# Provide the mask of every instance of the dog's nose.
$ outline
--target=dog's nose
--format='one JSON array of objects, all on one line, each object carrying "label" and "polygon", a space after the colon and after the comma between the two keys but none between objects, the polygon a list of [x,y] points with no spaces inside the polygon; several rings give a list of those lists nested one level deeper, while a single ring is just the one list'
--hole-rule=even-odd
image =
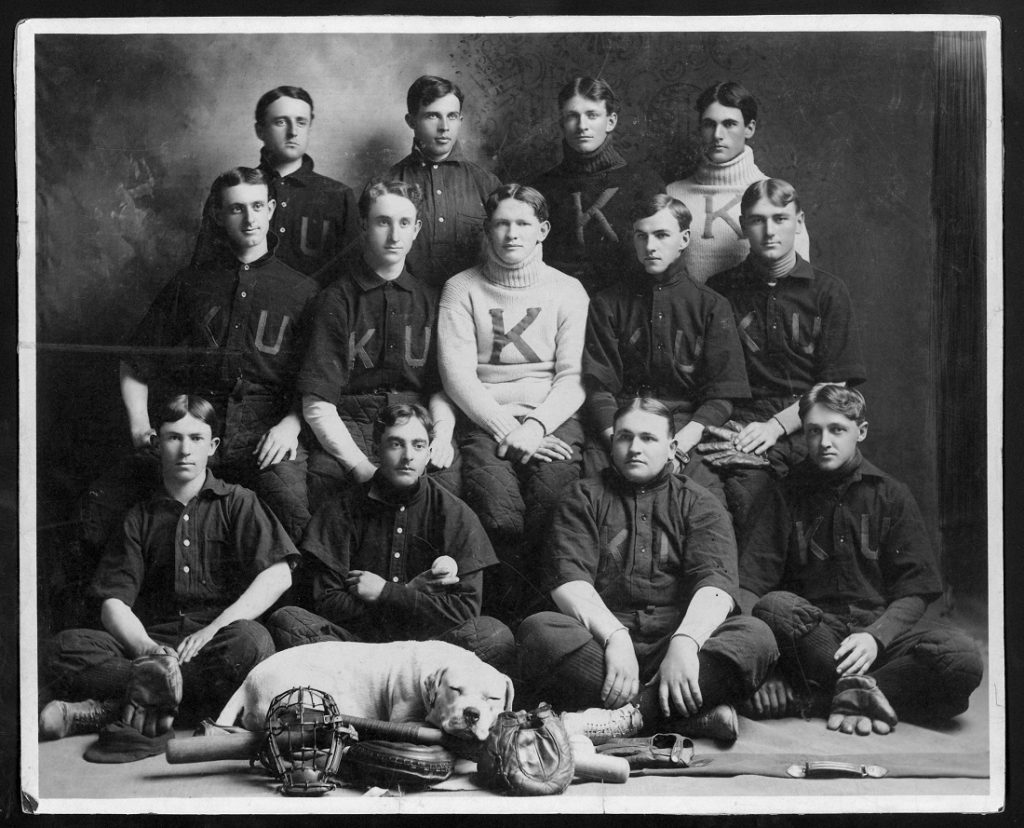
[{"label": "dog's nose", "polygon": [[464,719],[470,724],[474,724],[480,720],[480,713],[478,709],[471,707],[466,707],[463,712]]}]

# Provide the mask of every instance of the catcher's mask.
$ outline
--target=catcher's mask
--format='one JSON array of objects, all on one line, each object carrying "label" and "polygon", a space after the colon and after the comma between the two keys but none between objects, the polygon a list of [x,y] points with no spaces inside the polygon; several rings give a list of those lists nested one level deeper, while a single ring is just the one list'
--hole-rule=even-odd
[{"label": "catcher's mask", "polygon": [[263,747],[256,758],[265,768],[282,782],[279,792],[285,795],[304,796],[318,796],[333,790],[337,785],[329,778],[336,774],[345,748],[357,737],[354,729],[337,721],[340,714],[334,699],[327,693],[308,687],[297,687],[277,695],[269,706],[265,726],[267,737]]}]

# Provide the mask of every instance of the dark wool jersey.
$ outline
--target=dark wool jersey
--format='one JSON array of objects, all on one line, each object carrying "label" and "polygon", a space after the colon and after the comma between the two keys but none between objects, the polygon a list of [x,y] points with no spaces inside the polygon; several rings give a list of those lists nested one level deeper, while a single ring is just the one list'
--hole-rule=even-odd
[{"label": "dark wool jersey", "polygon": [[232,255],[222,256],[202,268],[181,270],[161,291],[129,341],[132,351],[125,359],[142,380],[149,381],[156,376],[170,377],[189,392],[220,399],[237,388],[255,385],[260,394],[279,395],[288,406],[294,399],[294,382],[304,350],[307,317],[318,289],[316,282],[278,261],[272,251],[252,263],[243,264]]},{"label": "dark wool jersey", "polygon": [[452,275],[476,264],[480,257],[480,247],[485,217],[484,203],[488,195],[502,183],[494,174],[465,159],[457,144],[445,160],[436,162],[425,157],[415,144],[410,154],[387,171],[390,178],[417,184],[423,192],[425,201],[420,211],[422,226],[407,258],[407,266],[414,275],[425,283],[439,287]]},{"label": "dark wool jersey", "polygon": [[[407,489],[395,489],[378,473],[369,482],[351,487],[316,513],[308,525],[301,544],[302,553],[312,561],[314,610],[333,622],[377,641],[433,634],[479,616],[484,568],[498,562],[484,529],[468,506],[429,477],[421,477],[416,485]],[[458,564],[459,584],[436,594],[429,594],[404,586],[414,577],[430,569],[435,558],[450,555]],[[366,570],[388,581],[378,601],[371,605],[349,594],[344,581],[350,570]]]},{"label": "dark wool jersey", "polygon": [[202,490],[185,506],[162,490],[129,510],[120,531],[113,534],[96,571],[89,591],[99,601],[117,597],[131,608],[145,626],[167,622],[194,614],[209,621],[238,598],[261,571],[282,560],[298,563],[299,553],[278,520],[264,508],[255,494],[244,487],[225,483],[208,472]]},{"label": "dark wool jersey", "polygon": [[[305,275],[314,275],[330,261],[358,243],[360,229],[356,197],[351,188],[341,182],[313,172],[314,161],[305,154],[300,169],[289,175],[282,177],[269,165],[263,155],[259,168],[265,172],[270,180],[270,196],[276,203],[269,230],[277,237],[279,244],[275,252],[279,259]],[[224,245],[215,219],[212,198],[208,198],[203,210],[203,217],[191,263],[193,268],[202,266],[218,256],[218,249]]]},{"label": "dark wool jersey", "polygon": [[[809,459],[801,463],[780,483],[782,495],[776,526],[762,523],[755,529],[741,561],[740,578],[742,587],[760,595],[778,588],[793,592],[830,612],[842,612],[850,608],[881,611],[898,599],[916,596],[930,603],[942,590],[928,533],[915,500],[908,488],[858,455],[850,471],[826,477]],[[870,630],[883,645],[894,637],[883,616]]]},{"label": "dark wool jersey", "polygon": [[658,280],[634,267],[629,280],[605,289],[590,302],[582,372],[588,392],[587,408],[594,424],[600,431],[612,427],[618,397],[645,396],[690,402],[696,411],[693,418],[704,425],[721,425],[728,416],[728,406],[704,405],[711,400],[750,398],[744,362],[730,306],[720,295],[691,281],[680,258]]},{"label": "dark wool jersey", "polygon": [[738,605],[736,544],[729,515],[713,495],[687,478],[664,471],[647,485],[635,485],[622,478],[614,468],[607,468],[600,477],[580,481],[567,491],[557,506],[545,550],[548,569],[545,593],[567,582],[582,580],[593,585],[610,611],[618,612],[649,607],[675,607],[684,612],[697,589],[714,586],[729,594]]},{"label": "dark wool jersey", "polygon": [[390,391],[416,391],[428,396],[440,388],[436,344],[438,293],[405,270],[393,281],[383,280],[360,258],[350,261],[346,270],[317,297],[308,347],[297,381],[299,393],[315,395],[336,405],[340,396],[372,393],[380,388]]},{"label": "dark wool jersey", "polygon": [[648,168],[628,164],[615,149],[610,136],[593,155],[582,155],[563,142],[563,162],[529,183],[544,195],[549,207],[551,230],[544,243],[544,257],[547,264],[579,279],[591,296],[620,279],[635,267],[636,260],[632,242],[632,225],[629,214],[635,202],[664,191],[664,181]]},{"label": "dark wool jersey", "polygon": [[796,265],[789,275],[770,286],[757,271],[749,256],[741,265],[713,276],[706,284],[730,302],[745,355],[748,381],[754,399],[801,395],[819,382],[844,382],[853,387],[867,379],[850,298],[846,287],[838,278],[811,266],[798,255]]}]

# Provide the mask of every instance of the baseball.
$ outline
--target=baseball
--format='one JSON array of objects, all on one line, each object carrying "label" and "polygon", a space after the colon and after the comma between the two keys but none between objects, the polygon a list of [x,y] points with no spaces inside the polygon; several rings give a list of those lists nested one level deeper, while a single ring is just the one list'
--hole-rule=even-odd
[{"label": "baseball", "polygon": [[451,556],[443,555],[434,560],[432,566],[431,571],[434,576],[441,577],[455,576],[458,571],[458,564]]}]

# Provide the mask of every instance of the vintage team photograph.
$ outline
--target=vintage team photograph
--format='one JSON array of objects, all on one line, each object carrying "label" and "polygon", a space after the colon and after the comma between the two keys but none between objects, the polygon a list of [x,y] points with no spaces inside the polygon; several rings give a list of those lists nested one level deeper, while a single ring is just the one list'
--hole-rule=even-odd
[{"label": "vintage team photograph", "polygon": [[23,810],[41,813],[724,813],[995,812],[1005,801],[1001,472],[1001,331],[993,303],[1002,292],[1000,34],[995,17],[812,18],[360,18],[28,20],[17,31],[21,462],[21,783]]}]

